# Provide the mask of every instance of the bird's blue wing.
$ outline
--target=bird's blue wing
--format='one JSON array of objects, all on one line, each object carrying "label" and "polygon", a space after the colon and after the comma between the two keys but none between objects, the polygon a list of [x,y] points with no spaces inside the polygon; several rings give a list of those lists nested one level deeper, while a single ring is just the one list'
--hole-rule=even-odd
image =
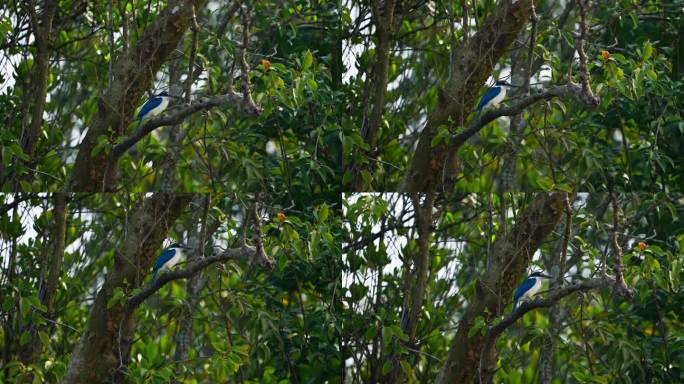
[{"label": "bird's blue wing", "polygon": [[140,121],[147,113],[148,113],[153,109],[159,106],[162,102],[162,98],[160,97],[153,97],[144,103],[140,110],[138,116]]},{"label": "bird's blue wing", "polygon": [[153,268],[153,272],[156,276],[157,271],[167,262],[175,255],[176,250],[174,249],[167,249],[158,257]]},{"label": "bird's blue wing", "polygon": [[483,107],[498,95],[501,91],[501,87],[492,87],[481,97],[480,102],[478,106],[478,117]]},{"label": "bird's blue wing", "polygon": [[513,309],[515,309],[517,306],[519,300],[525,292],[533,287],[535,283],[535,279],[533,278],[529,278],[519,285],[515,293],[514,298],[515,301]]}]

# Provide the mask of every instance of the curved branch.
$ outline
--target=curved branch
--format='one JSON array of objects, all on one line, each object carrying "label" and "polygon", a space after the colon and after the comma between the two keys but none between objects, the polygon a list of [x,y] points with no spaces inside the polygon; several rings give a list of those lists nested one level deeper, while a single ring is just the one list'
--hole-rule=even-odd
[{"label": "curved branch", "polygon": [[[467,140],[481,130],[488,123],[502,116],[512,116],[521,113],[524,109],[533,104],[543,100],[549,100],[556,97],[563,98],[573,98],[589,106],[597,106],[599,102],[597,98],[591,94],[584,92],[581,85],[571,82],[565,85],[556,86],[539,93],[534,94],[520,99],[508,105],[486,111],[479,119],[475,118],[470,123],[463,131],[452,136],[448,149],[448,159],[444,165],[448,167],[451,164],[456,164],[455,159],[457,151],[464,145]],[[456,175],[456,169],[445,169],[445,175]]]},{"label": "curved branch", "polygon": [[150,120],[139,129],[121,143],[114,146],[111,153],[111,159],[116,160],[134,145],[158,127],[179,124],[187,117],[197,112],[210,109],[215,107],[233,105],[243,105],[246,113],[258,116],[261,112],[258,106],[245,104],[243,96],[235,92],[203,98],[197,102],[186,106],[175,108],[162,116]]},{"label": "curved branch", "polygon": [[487,335],[490,341],[494,339],[506,329],[525,314],[533,309],[552,306],[562,298],[576,292],[586,291],[598,288],[609,288],[615,284],[615,280],[606,276],[605,278],[595,278],[586,280],[560,288],[549,293],[548,297],[525,302],[518,306],[516,310],[507,315],[498,323],[489,328]]},{"label": "curved branch", "polygon": [[129,298],[125,305],[125,312],[130,313],[149,297],[168,283],[175,280],[191,277],[203,269],[217,262],[224,262],[230,260],[246,260],[251,264],[255,264],[268,270],[272,270],[272,262],[265,255],[261,254],[253,247],[246,245],[238,248],[228,249],[217,255],[201,259],[190,263],[184,268],[170,271],[162,274],[156,280],[145,287],[137,294]]},{"label": "curved branch", "polygon": [[553,87],[540,93],[533,94],[523,98],[509,105],[490,110],[481,115],[480,119],[474,119],[463,132],[453,135],[450,144],[450,150],[456,150],[465,143],[466,140],[475,134],[490,122],[502,116],[512,116],[520,113],[529,106],[542,100],[549,100],[556,97],[563,98],[574,98],[579,101],[591,106],[597,105],[595,99],[591,98],[583,92],[582,88],[577,84],[572,82],[565,85]]}]

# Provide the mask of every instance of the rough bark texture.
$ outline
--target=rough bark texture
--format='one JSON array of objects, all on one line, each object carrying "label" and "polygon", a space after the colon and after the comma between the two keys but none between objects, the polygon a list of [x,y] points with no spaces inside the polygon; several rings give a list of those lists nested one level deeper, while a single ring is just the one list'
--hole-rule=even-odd
[{"label": "rough bark texture", "polygon": [[527,22],[530,12],[530,6],[534,0],[505,0],[499,2],[496,10],[484,23],[477,33],[466,41],[461,42],[456,50],[462,54],[452,63],[451,77],[445,84],[441,91],[437,106],[429,113],[426,125],[420,135],[417,147],[404,181],[403,190],[412,192],[440,190],[441,176],[445,171],[457,168],[454,158],[451,164],[445,164],[447,157],[447,144],[432,145],[432,140],[441,125],[464,125],[466,117],[470,113],[484,83],[491,73],[495,65],[510,46]]},{"label": "rough bark texture", "polygon": [[94,155],[93,151],[100,135],[105,135],[112,144],[125,133],[127,126],[133,121],[133,113],[144,93],[149,88],[156,73],[175,48],[190,24],[193,7],[199,11],[204,8],[207,0],[181,0],[166,8],[148,28],[133,48],[118,58],[114,66],[114,81],[110,90],[101,97],[98,103],[98,111],[89,125],[89,130],[80,146],[68,188],[73,191],[102,191],[106,185],[111,190],[116,183],[117,173],[115,168],[107,172],[108,159],[104,151]]},{"label": "rough bark texture", "polygon": [[487,355],[481,354],[484,348],[485,338],[480,332],[467,336],[477,316],[491,317],[500,315],[504,307],[510,302],[514,290],[518,282],[524,274],[533,254],[555,227],[564,210],[566,195],[562,193],[555,194],[539,194],[518,219],[509,233],[498,237],[492,252],[492,263],[484,274],[478,279],[474,296],[459,323],[458,329],[452,341],[447,358],[438,375],[436,382],[440,384],[455,383],[469,383],[475,381],[480,372],[484,377],[490,376],[496,366],[496,353],[494,348],[489,348]]},{"label": "rough bark texture", "polygon": [[117,340],[128,340],[136,327],[131,313],[124,315],[124,305],[117,303],[108,308],[107,304],[117,287],[127,293],[141,285],[147,275],[168,231],[190,200],[190,195],[168,194],[155,194],[137,204],[130,214],[128,236],[120,246],[115,257],[114,265],[107,275],[104,283],[97,295],[89,316],[87,327],[73,353],[62,383],[98,383],[112,381],[112,376],[130,352],[131,343],[121,344]]}]

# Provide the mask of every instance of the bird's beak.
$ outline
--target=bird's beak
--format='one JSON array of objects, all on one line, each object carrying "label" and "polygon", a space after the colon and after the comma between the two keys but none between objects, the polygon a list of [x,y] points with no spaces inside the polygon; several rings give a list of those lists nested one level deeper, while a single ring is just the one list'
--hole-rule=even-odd
[{"label": "bird's beak", "polygon": [[540,274],[540,276],[546,278],[550,278],[548,279],[552,278],[552,276],[544,274]]}]

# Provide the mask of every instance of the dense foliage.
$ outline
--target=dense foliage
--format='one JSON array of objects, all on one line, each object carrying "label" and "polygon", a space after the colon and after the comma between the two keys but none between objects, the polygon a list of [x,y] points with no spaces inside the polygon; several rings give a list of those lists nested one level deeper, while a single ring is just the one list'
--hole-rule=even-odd
[{"label": "dense foliage", "polygon": [[[457,190],[494,191],[506,166],[513,167],[514,175],[510,189],[570,190],[573,184],[586,191],[602,191],[612,187],[628,191],[682,189],[682,175],[684,126],[682,122],[684,75],[684,20],[681,1],[642,1],[588,2],[586,19],[587,35],[584,42],[591,88],[600,99],[599,106],[592,107],[566,97],[543,101],[526,108],[513,133],[511,118],[501,118],[487,125],[458,152],[460,163],[456,185]],[[375,109],[382,108],[375,138],[369,138],[359,131],[344,131],[345,154],[357,156],[363,182],[351,187],[356,191],[394,191],[400,188],[427,120],[439,107],[440,99],[462,98],[445,87],[456,65],[468,55],[460,44],[485,28],[485,22],[507,2],[483,1],[395,1],[393,32],[390,36],[386,88],[377,78],[380,44],[378,27],[386,24],[382,8],[374,14],[372,1],[351,1],[343,12],[342,23],[351,36],[345,48],[350,67],[346,84],[353,92],[352,111],[360,126],[375,124],[370,117]],[[581,75],[576,47],[581,11],[577,1],[544,0],[536,2],[536,23],[528,23],[494,66],[486,83],[472,85],[478,98],[497,79],[506,79],[518,86],[524,85],[526,67],[531,65],[530,86],[532,93],[573,81],[579,83]],[[450,135],[461,132],[466,124],[475,118],[475,113],[468,113],[463,121],[453,121],[440,127],[431,144],[433,148]],[[354,174],[350,159],[344,178],[345,185],[351,185]],[[513,88],[508,98],[519,99],[525,94],[521,88]],[[376,105],[376,93],[386,93],[383,104]],[[478,101],[463,106],[472,112]],[[534,43],[530,62],[528,52],[530,43]]]},{"label": "dense foliage", "polygon": [[[506,219],[500,216],[501,198],[487,195],[461,195],[435,202],[429,252],[429,272],[414,342],[404,330],[405,318],[410,312],[406,305],[418,277],[420,254],[414,208],[410,196],[397,194],[348,195],[344,202],[344,225],[349,237],[344,252],[344,281],[347,291],[346,302],[350,310],[346,315],[345,332],[346,359],[354,359],[347,372],[351,382],[369,382],[387,376],[393,369],[391,357],[398,358],[405,378],[412,382],[431,383],[446,360],[449,343],[467,306],[476,300],[477,283],[488,268],[495,243],[503,226],[511,228],[532,199],[530,195],[505,196],[509,210]],[[546,382],[540,379],[542,365],[551,362],[553,383],[674,383],[684,381],[683,289],[684,227],[681,219],[684,203],[680,196],[636,195],[621,196],[619,205],[623,210],[620,244],[624,247],[625,279],[635,296],[629,301],[618,299],[607,289],[569,295],[550,309],[539,309],[528,313],[498,338],[498,358],[494,383]],[[565,285],[606,273],[611,274],[613,212],[608,194],[579,195],[574,199],[570,230],[566,232],[564,219],[535,255],[527,270],[563,271]],[[498,321],[500,317],[488,322],[483,317],[475,321],[469,333],[474,334]],[[503,315],[511,312],[512,297],[504,298]],[[545,284],[541,293],[548,291],[550,285]]]},{"label": "dense foliage", "polygon": [[[430,383],[684,383],[683,278],[684,252],[684,76],[684,0],[9,0],[0,2],[0,276],[0,383],[101,383]],[[149,274],[160,252],[177,240],[190,246],[186,261],[152,281]],[[536,299],[511,309],[514,290],[530,272],[540,270],[551,276]],[[508,80],[513,86],[499,107],[476,111],[482,96],[497,80]],[[173,97],[167,110],[137,123],[142,104],[164,91]]]},{"label": "dense foliage", "polygon": [[[334,324],[340,308],[334,303],[339,289],[339,217],[334,204],[318,203],[308,207],[290,206],[288,201],[276,199],[263,200],[262,218],[264,250],[274,263],[272,271],[263,270],[243,262],[230,262],[212,265],[199,275],[201,289],[195,291],[184,279],[169,283],[137,309],[134,315],[138,325],[127,377],[128,382],[168,383],[171,377],[183,382],[224,382],[226,378],[245,383],[323,382],[339,376],[342,367]],[[55,240],[50,236],[54,215],[50,195],[4,195],[0,206],[5,214],[0,223],[2,259],[1,285],[2,309],[0,342],[3,358],[0,382],[23,382],[32,377],[38,382],[58,382],[65,372],[75,346],[85,330],[94,297],[112,269],[114,259],[123,252],[120,248],[133,227],[128,221],[132,208],[144,198],[142,194],[98,195],[70,195],[66,223],[65,251],[52,313],[40,300],[47,278],[45,264]],[[207,257],[215,253],[214,247],[235,247],[243,234],[251,244],[254,231],[246,220],[250,196],[235,193],[222,195],[197,195],[173,226],[164,245],[177,241],[189,242],[204,230],[207,236],[204,248]],[[35,362],[26,362],[23,353],[30,340],[29,329],[32,325],[40,327],[39,338],[44,348]],[[186,357],[178,361],[179,334],[185,321],[190,321],[193,333]],[[108,307],[132,292],[126,287],[113,294]],[[141,270],[140,275],[144,285],[149,282],[150,270]]]},{"label": "dense foliage", "polygon": [[[179,126],[161,127],[145,137],[119,159],[120,182],[114,189],[127,191],[168,190],[217,191],[228,185],[241,185],[264,191],[277,189],[304,190],[324,194],[338,189],[337,171],[340,158],[338,124],[344,105],[342,93],[336,89],[341,69],[341,58],[338,53],[337,10],[334,2],[276,1],[223,2],[210,1],[197,11],[198,30],[195,35],[190,28],[155,74],[149,89],[138,99],[125,101],[139,107],[149,96],[166,89],[179,98],[172,106],[232,91],[242,92],[242,67],[240,62],[245,14],[250,22],[245,58],[250,70],[251,96],[262,111],[258,117],[243,112],[241,105],[225,105],[191,114]],[[35,28],[31,13],[17,1],[0,4],[0,69],[0,119],[2,148],[2,181],[4,190],[42,191],[62,189],[73,176],[73,166],[86,130],[91,129],[112,85],[126,80],[114,77],[112,72],[143,38],[164,39],[161,35],[146,36],[167,6],[166,2],[151,1],[121,2],[61,0],[46,3],[37,11],[47,13],[48,3],[57,3],[50,43],[47,50],[46,97],[44,120],[40,125],[35,150],[30,150],[20,138],[27,136],[34,104],[41,95],[36,89],[40,77],[32,34]],[[94,153],[106,153],[135,130],[135,110],[122,117],[124,132],[111,138],[104,134],[97,138]],[[190,71],[194,77],[191,85],[186,80]]]}]

